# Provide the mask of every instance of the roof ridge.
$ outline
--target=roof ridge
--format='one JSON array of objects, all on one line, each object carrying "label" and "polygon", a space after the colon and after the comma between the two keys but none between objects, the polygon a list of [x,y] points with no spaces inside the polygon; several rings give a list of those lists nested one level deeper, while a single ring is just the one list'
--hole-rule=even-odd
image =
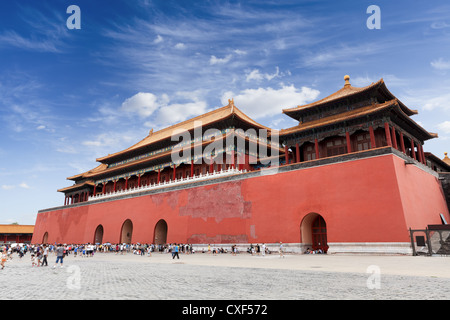
[{"label": "roof ridge", "polygon": [[[321,99],[311,103],[303,105],[298,105],[297,107],[282,109],[282,112],[286,114],[288,113],[306,109],[306,108],[322,104],[323,103],[328,102],[342,98],[354,93],[357,93],[365,91],[379,85],[383,84],[384,82],[383,78],[366,86],[362,87],[355,87],[351,85],[349,81],[350,77],[346,75],[344,78],[345,82],[344,86],[340,89]],[[338,94],[345,91],[350,91],[349,93],[341,96]]]}]

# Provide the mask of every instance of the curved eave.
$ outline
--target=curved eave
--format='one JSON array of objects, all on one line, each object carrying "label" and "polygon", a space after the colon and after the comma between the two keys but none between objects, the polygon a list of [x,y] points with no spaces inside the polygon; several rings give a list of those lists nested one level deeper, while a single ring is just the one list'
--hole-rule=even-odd
[{"label": "curved eave", "polygon": [[[360,88],[351,86],[345,86],[337,91],[320,100],[304,105],[299,106],[292,108],[283,109],[282,112],[287,115],[292,117],[295,119],[294,115],[297,113],[301,113],[312,108],[323,106],[328,104],[335,103],[343,99],[346,99],[355,95],[358,95],[379,87],[380,85],[384,83],[384,79],[380,79],[380,80],[365,87]],[[341,93],[347,91],[349,92],[346,95]]]},{"label": "curved eave", "polygon": [[[292,108],[284,109],[281,111],[285,114],[298,121],[299,116],[304,112],[313,108],[316,108],[339,102],[339,101],[363,94],[365,94],[370,91],[376,91],[380,90],[386,98],[386,101],[397,100],[400,106],[404,113],[410,116],[417,114],[417,110],[413,110],[409,108],[405,105],[399,100],[388,90],[382,77],[380,80],[365,87],[360,88],[351,86],[352,85],[345,86],[332,94],[322,99],[312,103]],[[348,93],[344,92],[348,91]]]},{"label": "curved eave", "polygon": [[402,110],[406,115],[410,116],[418,114],[418,111],[409,108],[404,104],[390,92],[386,85],[384,81],[380,84],[380,87],[378,88],[382,89],[389,98],[388,100],[392,100],[395,99],[397,100],[399,105]]},{"label": "curved eave", "polygon": [[[131,170],[135,166],[143,165],[149,162],[163,158],[169,156],[174,152],[178,152],[188,147],[187,146],[176,149],[171,150],[152,156],[152,157],[140,159],[109,168],[105,168],[104,170],[87,173],[82,177],[87,178],[95,178],[107,174],[113,174],[118,171],[125,170]],[[199,143],[189,146],[192,150],[201,145],[202,147],[211,143],[211,141],[203,141]],[[229,133],[214,140],[214,141],[221,140],[226,140],[227,136],[231,135],[233,133],[229,131]],[[263,142],[252,139],[254,138],[244,137],[247,142],[254,141],[260,144]],[[284,148],[278,148],[278,152],[284,153]],[[269,143],[265,145],[270,146]]]},{"label": "curved eave", "polygon": [[439,165],[443,167],[448,171],[446,172],[450,172],[450,164],[436,156],[433,153],[429,152],[424,152],[426,158],[428,158],[439,164]]},{"label": "curved eave", "polygon": [[93,181],[87,181],[85,182],[60,189],[56,190],[59,192],[63,192],[74,191],[88,187],[94,187],[95,185]]},{"label": "curved eave", "polygon": [[425,129],[407,115],[403,110],[400,105],[401,104],[397,104],[396,109],[398,115],[399,115],[414,128],[419,132],[423,134],[422,135],[423,141],[428,140],[435,138],[438,138],[438,134],[430,132]]},{"label": "curved eave", "polygon": [[284,136],[295,133],[313,129],[337,123],[351,120],[356,118],[365,116],[379,112],[385,110],[398,104],[396,100],[392,100],[381,104],[368,106],[356,109],[343,113],[335,115],[309,122],[303,123],[293,127],[281,130],[279,135]]},{"label": "curved eave", "polygon": [[100,165],[86,172],[82,173],[69,177],[65,178],[68,180],[72,180],[75,181],[80,180],[85,178],[88,174],[96,172],[103,171],[108,166],[105,164],[100,164]]},{"label": "curved eave", "polygon": [[199,116],[174,125],[163,129],[157,132],[150,134],[139,142],[132,146],[124,150],[96,159],[97,162],[107,163],[108,161],[114,161],[113,159],[117,157],[124,157],[128,153],[138,152],[151,145],[169,139],[177,130],[184,131],[192,131],[200,126],[196,126],[196,122],[206,120],[206,122],[201,124],[202,127],[210,125],[217,122],[224,121],[232,117],[238,117],[241,121],[245,122],[250,126],[260,129],[265,129],[270,131],[271,129],[258,123],[249,117],[235,106],[233,102],[230,102],[230,104],[226,106],[213,110],[205,114]]},{"label": "curved eave", "polygon": [[342,122],[351,120],[391,109],[414,128],[422,134],[423,141],[438,137],[437,134],[429,132],[422,127],[413,120],[405,113],[397,99],[393,99],[382,104],[368,106],[356,109],[343,113],[324,118],[319,119],[315,121],[305,123],[286,129],[280,131],[280,136],[286,136],[295,133],[318,128]]}]

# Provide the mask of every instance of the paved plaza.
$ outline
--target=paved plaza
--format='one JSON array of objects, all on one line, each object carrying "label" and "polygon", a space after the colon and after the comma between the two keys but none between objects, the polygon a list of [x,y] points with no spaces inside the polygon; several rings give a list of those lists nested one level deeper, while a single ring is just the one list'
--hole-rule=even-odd
[{"label": "paved plaza", "polygon": [[75,257],[71,255],[65,258],[63,267],[52,268],[56,258],[51,254],[48,267],[32,267],[29,253],[21,259],[16,255],[6,263],[5,269],[0,271],[2,287],[0,298],[4,300],[62,299],[66,300],[79,299],[94,300],[292,300],[319,299],[323,300],[340,299],[376,300],[399,299],[405,300],[416,299],[447,299],[450,291],[450,257],[334,255],[286,255],[281,259],[277,253],[264,256],[253,256],[244,252],[239,255],[198,253],[192,255],[180,254],[180,259],[173,260],[169,253],[153,253],[151,257],[131,254],[97,253],[92,257]]}]

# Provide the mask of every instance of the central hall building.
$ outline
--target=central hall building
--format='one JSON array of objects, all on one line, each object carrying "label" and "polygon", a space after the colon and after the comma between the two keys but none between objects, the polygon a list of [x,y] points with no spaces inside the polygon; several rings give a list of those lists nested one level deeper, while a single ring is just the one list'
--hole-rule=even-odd
[{"label": "central hall building", "polygon": [[[410,229],[420,229],[450,221],[448,205],[449,198],[450,164],[425,151],[424,142],[438,137],[420,126],[411,118],[418,112],[407,107],[390,92],[382,79],[365,87],[353,87],[346,75],[344,87],[329,96],[313,103],[283,110],[284,114],[298,121],[298,125],[277,131],[266,127],[254,121],[237,108],[231,99],[226,106],[156,132],[151,131],[146,138],[125,150],[97,159],[99,165],[91,170],[68,178],[74,185],[58,190],[66,195],[62,206],[38,211],[32,243],[189,243],[199,246],[214,245],[228,247],[234,244],[244,247],[263,243],[274,248],[281,241],[290,252],[304,252],[307,248],[321,249],[329,253],[411,253]],[[189,139],[173,139],[176,132],[187,132]]]}]

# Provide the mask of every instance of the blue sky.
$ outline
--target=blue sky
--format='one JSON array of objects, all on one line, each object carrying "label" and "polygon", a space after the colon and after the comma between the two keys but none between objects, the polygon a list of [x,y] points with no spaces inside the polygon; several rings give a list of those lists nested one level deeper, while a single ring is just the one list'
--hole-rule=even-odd
[{"label": "blue sky", "polygon": [[[34,224],[37,210],[62,205],[65,199],[56,189],[72,185],[66,178],[97,166],[95,159],[124,149],[144,138],[152,128],[156,130],[227,104],[227,99],[234,98],[236,106],[261,123],[274,128],[287,128],[297,123],[281,113],[281,109],[311,102],[329,95],[344,85],[343,75],[350,74],[352,86],[364,86],[383,78],[390,91],[412,109],[420,111],[412,118],[429,131],[438,133],[441,138],[426,142],[424,149],[442,158],[450,148],[450,5],[447,1],[241,1],[163,1],[22,0],[0,1],[0,223]],[[372,3],[381,8],[381,29],[368,30],[366,22],[370,15],[365,12]],[[71,16],[65,12],[70,5],[77,5],[81,10],[81,29],[68,30],[66,20]]]}]

